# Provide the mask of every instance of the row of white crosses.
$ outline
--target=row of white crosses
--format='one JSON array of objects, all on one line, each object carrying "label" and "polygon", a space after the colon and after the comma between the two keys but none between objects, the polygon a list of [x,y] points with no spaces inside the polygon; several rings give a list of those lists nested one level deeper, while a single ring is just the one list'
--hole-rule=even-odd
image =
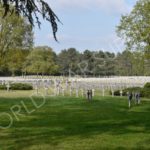
[{"label": "row of white crosses", "polygon": [[119,85],[115,84],[109,84],[105,83],[91,82],[93,83],[90,82],[86,83],[82,82],[81,84],[83,87],[84,89],[84,86],[88,86],[87,85],[91,87],[88,89],[92,89],[93,93],[94,96],[94,91],[96,90],[100,91],[99,90],[102,92],[102,96],[105,96],[105,92],[107,91],[111,91],[112,95],[112,97],[114,97],[114,93],[116,89],[117,91],[119,88],[120,92],[120,96],[123,96],[123,91],[121,90],[125,87],[123,85],[117,84]]},{"label": "row of white crosses", "polygon": [[[76,97],[79,97],[79,91],[81,91],[81,94],[83,98],[86,94],[87,90],[92,89],[93,97],[95,94],[95,89],[100,89],[102,92],[102,96],[105,96],[105,91],[109,89],[111,89],[112,93],[112,96],[114,96],[114,91],[119,88],[121,89],[122,88],[122,84],[121,86],[116,84],[111,85],[107,83],[103,83],[91,82],[85,82],[73,81],[65,80],[65,84],[64,85],[64,80],[56,79],[55,80],[51,81],[53,80],[35,80],[33,81],[33,85],[35,89],[37,94],[39,93],[39,89],[42,88],[44,88],[45,92],[45,95],[48,95],[48,92],[49,88],[53,86],[54,83],[54,95],[56,96],[60,95],[65,96],[65,91],[69,91],[69,95],[72,96],[74,91],[75,91],[76,95]],[[10,88],[10,84],[9,82],[5,82],[2,84],[6,84],[7,90],[8,92]],[[120,94],[122,97],[122,90],[120,90]]]},{"label": "row of white crosses", "polygon": [[118,84],[108,84],[108,83],[88,82],[72,81],[66,80],[64,84],[64,81],[59,80],[55,80],[55,95],[60,95],[61,93],[64,97],[65,94],[65,91],[69,92],[69,94],[71,97],[73,93],[75,90],[76,96],[77,98],[79,95],[79,91],[82,91],[80,92],[83,97],[85,95],[87,90],[91,89],[94,97],[95,93],[95,90],[100,90],[102,92],[102,96],[105,96],[105,94],[107,90],[111,90],[112,94],[112,98],[114,95],[115,90],[121,89],[120,90],[120,95],[121,97],[123,93],[122,89],[123,89],[128,86]]},{"label": "row of white crosses", "polygon": [[[83,81],[75,80],[66,80],[66,86],[64,89],[63,86],[64,85],[61,85],[63,81],[59,81],[59,78],[58,80],[59,84],[57,86],[58,88],[62,87],[63,91],[63,94],[65,90],[66,90],[70,92],[70,95],[71,97],[74,89],[76,92],[76,97],[78,97],[79,93],[80,90],[82,94],[83,97],[88,89],[92,89],[93,93],[93,95],[95,95],[95,91],[96,89],[102,91],[102,95],[105,96],[105,92],[108,90],[111,90],[112,96],[113,98],[115,90],[120,90],[120,96],[123,96],[123,89],[125,88],[137,86],[143,86],[147,81],[146,82],[143,78],[143,82],[139,82],[139,80],[137,79],[126,79],[126,77],[123,81],[121,77],[118,81],[113,79],[109,80],[107,79],[101,82],[99,81],[94,82],[96,81],[89,82],[88,79]],[[59,95],[59,92],[58,93]]]},{"label": "row of white crosses", "polygon": [[10,82],[8,81],[2,80],[1,83],[2,85],[6,85],[7,91],[8,93],[10,90]]},{"label": "row of white crosses", "polygon": [[77,98],[78,96],[79,98],[79,94],[81,90],[81,95],[83,96],[85,95],[85,91],[84,88],[81,88],[77,81],[62,80],[60,80],[56,79],[55,81],[54,79],[54,95],[59,96],[57,95],[61,95],[65,96],[65,93],[67,93],[71,96],[73,96],[74,92]]},{"label": "row of white crosses", "polygon": [[[79,92],[81,89],[81,94],[83,98],[86,94],[86,92],[88,89],[92,89],[93,97],[95,94],[95,89],[97,89],[97,84],[82,83],[75,81],[68,82],[70,81],[68,80],[67,79],[64,87],[63,81],[59,80],[55,80],[54,83],[54,95],[56,96],[60,95],[65,96],[65,91],[69,91],[69,95],[72,96],[73,94],[73,92],[75,89],[76,97],[79,97]],[[48,80],[47,80],[43,82],[39,81],[41,80],[36,80],[33,85],[35,89],[37,94],[39,93],[39,89],[42,87],[44,87],[45,93],[45,95],[48,95],[48,91],[49,89],[52,85],[52,81]],[[8,92],[10,89],[10,83],[8,82],[4,82],[1,84],[6,84],[7,90]],[[105,96],[105,90],[109,87],[105,86],[102,86],[102,95]],[[114,96],[114,91],[112,87],[112,96]]]},{"label": "row of white crosses", "polygon": [[37,80],[33,82],[33,86],[36,91],[37,95],[38,94],[40,89],[43,88],[44,88],[45,92],[45,95],[48,95],[48,91],[51,85],[52,85],[51,80]]},{"label": "row of white crosses", "polygon": [[[106,90],[111,90],[112,94],[113,97],[114,95],[114,91],[119,89],[120,91],[120,96],[122,96],[122,90],[125,88],[137,86],[141,86],[142,87],[146,82],[150,82],[150,78],[143,77],[143,78],[134,77],[114,78],[97,78],[93,79],[85,78],[87,79],[82,78],[76,79],[78,78],[65,78],[61,77],[55,78],[57,77],[54,77],[50,78],[41,80],[43,79],[20,79],[16,80],[16,82],[21,82],[28,83],[32,83],[37,93],[39,93],[39,89],[42,88],[45,90],[45,95],[48,95],[49,89],[52,88],[54,92],[53,94],[57,96],[60,95],[65,96],[66,93],[69,93],[70,97],[71,95],[72,97],[75,92],[76,97],[79,97],[81,92],[82,97],[83,96],[86,94],[87,90],[91,89],[93,91],[93,95],[95,95],[95,90],[99,90],[102,92],[102,96],[103,96],[107,95],[105,94]],[[0,80],[1,84],[5,84],[7,88],[7,91],[9,91],[10,87],[10,82],[12,81],[4,80]],[[15,84],[15,81],[13,81],[14,82]]]}]

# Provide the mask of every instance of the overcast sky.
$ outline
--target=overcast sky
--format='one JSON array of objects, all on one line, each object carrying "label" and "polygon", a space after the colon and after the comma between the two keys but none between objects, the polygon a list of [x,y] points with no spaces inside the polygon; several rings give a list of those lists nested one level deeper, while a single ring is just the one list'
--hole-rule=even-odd
[{"label": "overcast sky", "polygon": [[123,41],[117,37],[116,32],[115,34],[116,27],[119,23],[120,18],[122,14],[126,14],[130,12],[135,4],[137,0],[46,0],[50,5],[61,21],[62,21],[63,25],[59,24],[59,30],[57,36],[59,43],[55,42],[53,38],[51,28],[49,23],[42,21],[41,29],[35,28],[35,46],[42,45],[47,45],[53,48],[55,52],[59,52],[63,49],[73,47],[80,51],[84,51],[85,49],[94,50],[101,50],[115,52],[122,51],[123,47]]}]

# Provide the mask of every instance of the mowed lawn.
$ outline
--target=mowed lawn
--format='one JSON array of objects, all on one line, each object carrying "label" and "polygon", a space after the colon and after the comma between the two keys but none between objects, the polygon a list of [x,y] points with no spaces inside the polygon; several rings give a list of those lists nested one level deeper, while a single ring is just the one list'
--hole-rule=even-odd
[{"label": "mowed lawn", "polygon": [[[30,98],[20,98],[0,98],[0,113],[3,113],[0,117],[0,126],[7,126],[9,123],[9,117],[4,116],[4,111],[13,117],[13,123],[11,127],[7,129],[0,129],[0,150],[104,150],[102,149],[115,150],[131,150],[129,149],[138,150],[146,150],[150,149],[150,100],[144,100],[140,106],[134,106],[129,111],[126,98],[98,97],[94,98],[93,102],[88,102],[82,98],[56,97],[50,97],[46,98],[46,103],[40,108],[36,109],[32,102]],[[41,97],[35,99],[38,105],[39,105],[43,102],[43,98]],[[14,112],[19,110],[17,109],[21,108],[20,114],[15,116]],[[33,111],[35,112],[30,113],[25,109],[25,105],[29,112]],[[13,112],[10,110],[13,106]]]}]

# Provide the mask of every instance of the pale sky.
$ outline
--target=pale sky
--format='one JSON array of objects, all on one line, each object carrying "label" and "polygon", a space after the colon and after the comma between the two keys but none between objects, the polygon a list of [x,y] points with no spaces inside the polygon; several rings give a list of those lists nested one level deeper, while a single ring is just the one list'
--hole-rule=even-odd
[{"label": "pale sky", "polygon": [[57,35],[59,42],[58,44],[53,38],[52,32],[50,24],[45,21],[41,21],[43,22],[40,30],[37,26],[35,29],[35,46],[41,45],[42,46],[46,45],[52,47],[54,51],[58,53],[63,49],[67,49],[68,48],[73,47],[80,51],[83,51],[87,49],[95,51],[96,50],[101,50],[115,52],[122,51],[124,47],[123,41],[117,37],[116,32],[115,34],[116,27],[119,23],[121,15],[129,13],[131,11],[137,0],[79,0],[46,0],[57,15],[63,24],[64,25],[58,24],[59,29]]}]

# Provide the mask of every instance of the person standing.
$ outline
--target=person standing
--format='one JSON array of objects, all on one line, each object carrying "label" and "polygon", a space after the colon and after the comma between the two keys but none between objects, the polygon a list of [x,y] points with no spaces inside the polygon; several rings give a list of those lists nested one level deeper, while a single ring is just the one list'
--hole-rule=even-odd
[{"label": "person standing", "polygon": [[90,90],[87,90],[87,98],[89,102],[90,96]]},{"label": "person standing", "polygon": [[141,102],[140,97],[140,92],[137,93],[138,100],[138,104],[142,103]]},{"label": "person standing", "polygon": [[92,99],[92,90],[87,90],[87,97],[88,101],[91,101]]},{"label": "person standing", "polygon": [[92,100],[93,96],[93,90],[90,90],[90,100]]},{"label": "person standing", "polygon": [[132,92],[128,92],[128,105],[130,109],[131,107],[131,103],[133,95]]},{"label": "person standing", "polygon": [[138,104],[138,92],[136,92],[135,95],[135,104]]}]

